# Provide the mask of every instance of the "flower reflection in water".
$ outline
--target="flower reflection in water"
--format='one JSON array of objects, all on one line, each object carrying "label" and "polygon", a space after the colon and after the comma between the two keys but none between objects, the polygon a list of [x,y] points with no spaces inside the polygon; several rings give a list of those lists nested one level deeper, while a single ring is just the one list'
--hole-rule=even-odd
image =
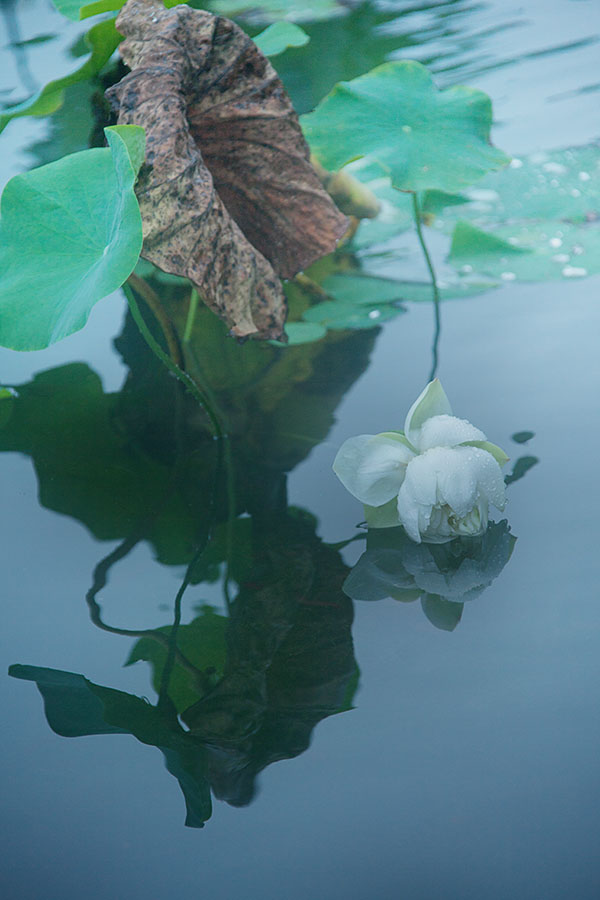
[{"label": "flower reflection in water", "polygon": [[483,535],[475,537],[461,537],[444,544],[417,544],[408,537],[403,528],[369,530],[367,538],[367,548],[348,576],[343,586],[345,593],[354,600],[378,600],[390,597],[405,603],[420,599],[424,613],[436,627],[446,630],[453,630],[460,620],[464,603],[480,596],[498,576],[510,559],[516,540],[510,531],[507,521],[497,523],[490,523]]}]

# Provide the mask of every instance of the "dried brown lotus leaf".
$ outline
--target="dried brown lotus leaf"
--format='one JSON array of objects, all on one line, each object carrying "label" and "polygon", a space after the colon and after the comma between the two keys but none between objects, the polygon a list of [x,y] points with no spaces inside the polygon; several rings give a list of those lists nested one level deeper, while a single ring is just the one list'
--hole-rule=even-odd
[{"label": "dried brown lotus leaf", "polygon": [[195,284],[207,304],[227,322],[236,336],[280,337],[287,312],[279,277],[290,278],[320,256],[332,251],[348,224],[322,187],[309,161],[309,152],[289,98],[272,66],[240,28],[225,18],[180,6],[168,10],[151,0],[129,0],[117,18],[117,27],[127,39],[119,46],[122,58],[132,71],[108,92],[112,103],[118,105],[119,123],[142,125],[146,132],[146,159],[136,187],[144,228],[143,256],[167,272],[187,277]]}]

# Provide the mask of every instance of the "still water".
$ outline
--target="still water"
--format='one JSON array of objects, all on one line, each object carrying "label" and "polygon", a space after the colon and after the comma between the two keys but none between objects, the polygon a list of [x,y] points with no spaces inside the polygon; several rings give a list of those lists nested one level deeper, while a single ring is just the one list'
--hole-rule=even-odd
[{"label": "still water", "polygon": [[[528,455],[538,462],[509,487],[501,551],[482,561],[481,548],[467,548],[475,570],[471,593],[451,622],[425,602],[361,598],[341,586],[365,550],[361,508],[330,472],[337,448],[348,436],[397,429],[430,373],[434,315],[429,303],[416,304],[378,330],[330,333],[325,341],[283,351],[232,344],[208,321],[193,362],[232,424],[232,460],[220,460],[199,412],[147,355],[117,294],[97,305],[86,329],[42,353],[0,353],[0,381],[18,391],[9,419],[0,423],[4,571],[1,693],[5,726],[1,894],[15,900],[146,897],[279,898],[504,898],[590,900],[600,895],[598,851],[600,618],[597,579],[597,473],[600,313],[597,277],[508,285],[480,296],[443,303],[438,372],[456,414],[475,423],[515,461]],[[512,155],[585,144],[597,139],[599,9],[595,0],[456,3],[365,3],[339,19],[305,26],[312,38],[301,63],[293,51],[275,60],[300,112],[311,108],[335,81],[360,74],[385,59],[416,58],[432,68],[440,86],[466,82],[491,94],[497,119],[493,140]],[[212,522],[218,525],[183,597],[175,702],[194,738],[146,719],[150,703],[155,705],[168,648],[140,631],[172,625],[178,591],[195,548]],[[77,124],[63,117],[52,130],[45,122],[21,120],[7,128],[4,181],[15,172],[84,146]],[[64,21],[44,2],[16,6],[22,39],[65,30]],[[32,45],[27,60],[31,77],[43,82],[81,28],[74,25],[72,38]],[[432,558],[409,559],[398,541],[392,579],[413,577],[415,594],[431,593]],[[82,674],[89,682],[61,676],[71,694],[49,687],[47,670]],[[17,65],[7,67],[3,87],[26,96]],[[47,715],[57,731],[88,736],[59,737],[49,726],[34,679],[45,680]],[[447,595],[458,610],[456,581],[446,576]],[[511,438],[524,430],[535,433],[524,445]],[[108,696],[88,683],[124,693]]]}]

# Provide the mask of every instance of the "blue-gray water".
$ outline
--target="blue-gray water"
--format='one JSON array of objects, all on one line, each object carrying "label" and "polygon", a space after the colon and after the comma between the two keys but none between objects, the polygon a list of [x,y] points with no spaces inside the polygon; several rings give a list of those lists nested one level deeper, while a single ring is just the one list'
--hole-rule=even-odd
[{"label": "blue-gray water", "polygon": [[[148,897],[274,898],[496,900],[592,900],[600,895],[598,850],[600,615],[597,583],[600,283],[597,277],[504,287],[481,296],[443,304],[439,374],[456,413],[474,423],[512,456],[535,455],[540,462],[510,488],[506,516],[517,542],[506,567],[483,595],[467,604],[454,632],[434,628],[417,602],[354,602],[353,642],[361,679],[349,710],[319,721],[305,753],[266,766],[253,802],[239,809],[218,800],[204,829],[185,828],[183,795],[157,749],[120,734],[63,739],[50,730],[34,683],[1,676],[4,713],[1,894],[12,900]],[[495,142],[511,154],[588,143],[597,138],[599,8],[595,0],[416,4],[395,23],[375,24],[375,38],[342,20],[310,26],[315,56],[313,84],[304,75],[294,84],[293,60],[281,57],[281,69],[300,108],[307,109],[337,79],[354,76],[387,57],[421,59],[433,68],[441,85],[466,82],[487,91],[495,102]],[[1,455],[3,582],[2,671],[17,663],[84,674],[91,682],[155,700],[147,662],[123,668],[134,640],[100,630],[91,623],[85,600],[95,566],[119,541],[95,538],[79,516],[55,511],[62,488],[60,437],[51,419],[28,437],[30,451]],[[345,437],[402,427],[406,411],[428,379],[433,318],[429,304],[417,304],[359,344],[343,344],[337,359],[350,373],[336,405],[334,426],[315,424],[320,395],[328,396],[332,373],[317,366],[309,391],[295,396],[305,432],[323,437],[288,475],[288,503],[316,516],[308,541],[340,542],[352,536],[363,512],[330,472],[332,459]],[[122,330],[125,302],[118,294],[98,304],[85,330],[46,351],[32,354],[0,353],[0,384],[20,385],[61,365],[82,361],[100,376],[105,394],[119,391],[128,370],[111,344]],[[113,571],[99,599],[105,622],[136,630],[169,624],[184,566],[157,563],[151,544],[142,542]],[[43,139],[47,125],[21,119],[3,133],[5,171],[2,180],[36,162],[27,147]],[[64,28],[64,20],[40,2],[17,6],[23,37]],[[213,583],[190,586],[182,608],[185,623],[203,601],[223,610],[222,588]],[[30,49],[33,76],[46,79],[55,58],[49,42]],[[31,461],[52,434],[59,462],[36,474]],[[269,461],[277,435],[271,419],[251,423]],[[364,546],[358,541],[342,551],[347,565],[354,565]],[[106,496],[107,518],[118,520],[120,497]],[[536,433],[527,445],[516,444],[510,436],[526,429]],[[65,387],[64,428],[68,433],[71,382]],[[18,72],[6,64],[5,84],[17,84]],[[151,419],[152,395],[147,394],[145,411]],[[78,480],[77,460],[66,476]],[[408,3],[384,6],[406,13]]]}]

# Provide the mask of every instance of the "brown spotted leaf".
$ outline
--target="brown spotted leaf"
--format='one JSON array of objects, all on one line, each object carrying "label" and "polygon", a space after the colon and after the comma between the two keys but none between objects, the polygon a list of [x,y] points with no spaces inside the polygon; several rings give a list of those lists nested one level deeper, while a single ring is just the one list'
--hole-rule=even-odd
[{"label": "brown spotted leaf", "polygon": [[181,5],[169,10],[151,0],[129,0],[117,18],[117,27],[126,37],[119,50],[131,72],[109,91],[111,101],[118,106],[120,124],[141,124],[146,132],[146,161],[136,187],[144,228],[143,256],[167,272],[189,277],[210,307],[228,323],[235,336],[280,337],[287,311],[279,277],[289,278],[321,256],[332,251],[348,224],[322,187],[309,161],[309,153],[291,102],[273,68],[245,33],[230,20]]}]

